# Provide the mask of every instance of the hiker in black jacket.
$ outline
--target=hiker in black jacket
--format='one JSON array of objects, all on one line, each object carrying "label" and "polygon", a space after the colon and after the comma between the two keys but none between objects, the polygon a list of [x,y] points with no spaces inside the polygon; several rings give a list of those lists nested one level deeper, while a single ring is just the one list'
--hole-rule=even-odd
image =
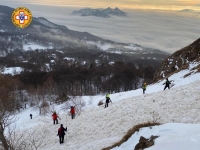
[{"label": "hiker in black jacket", "polygon": [[171,83],[168,79],[167,77],[166,80],[166,81],[163,85],[165,84],[164,91],[168,86],[168,89],[170,89],[170,85]]},{"label": "hiker in black jacket", "polygon": [[65,128],[64,129],[63,125],[62,123],[59,129],[58,128],[58,132],[57,136],[59,136],[60,142],[60,144],[64,142],[65,131],[67,131],[67,127]]},{"label": "hiker in black jacket", "polygon": [[32,119],[32,114],[30,114],[30,118]]}]

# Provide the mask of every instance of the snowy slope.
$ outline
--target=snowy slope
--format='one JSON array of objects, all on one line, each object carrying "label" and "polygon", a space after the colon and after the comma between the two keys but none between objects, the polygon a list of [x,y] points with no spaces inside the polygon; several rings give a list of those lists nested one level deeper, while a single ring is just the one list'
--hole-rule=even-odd
[{"label": "snowy slope", "polygon": [[[200,129],[196,125],[193,129],[183,132],[183,130],[189,129],[183,124],[173,124],[176,123],[185,123],[196,124],[200,123],[200,117],[198,113],[200,108],[200,73],[192,74],[183,79],[183,76],[191,71],[187,69],[171,76],[168,80],[174,80],[174,86],[169,90],[163,91],[164,85],[163,86],[164,81],[161,81],[155,84],[149,85],[145,95],[142,94],[142,89],[134,90],[126,92],[111,94],[111,100],[114,102],[106,109],[101,106],[97,106],[98,100],[104,100],[105,95],[91,96],[86,96],[82,97],[87,104],[80,116],[76,116],[75,120],[71,120],[67,109],[61,109],[64,104],[56,107],[56,109],[61,119],[58,121],[68,127],[67,135],[63,146],[58,143],[57,130],[60,125],[53,125],[50,112],[46,117],[38,116],[38,111],[27,109],[17,115],[18,119],[17,125],[19,129],[26,132],[30,130],[36,132],[38,136],[45,134],[45,138],[43,138],[43,143],[39,149],[44,150],[58,150],[62,149],[77,150],[98,150],[111,145],[121,139],[126,132],[136,124],[147,122],[152,120],[152,113],[155,112],[161,123],[174,123],[172,124],[165,124],[162,126],[154,127],[152,131],[147,131],[144,133],[139,133],[147,136],[151,134],[159,134],[161,138],[156,139],[156,144],[149,150],[160,150],[158,147],[164,142],[168,141],[171,145],[170,150],[177,150],[177,142],[182,143],[181,150],[195,150],[198,145],[199,148],[200,138],[199,139],[200,133],[194,131]],[[177,136],[173,137],[180,140],[174,142],[168,137],[173,134]],[[187,145],[191,145],[190,149],[181,142],[188,141]],[[28,114],[33,113],[33,118],[31,121]],[[129,150],[122,147],[116,150]],[[191,68],[198,64],[193,63],[190,67]],[[193,125],[188,125],[190,129]],[[134,145],[129,149],[134,149]],[[131,146],[127,143],[123,143],[126,145]],[[135,144],[137,143],[133,138]],[[191,144],[195,142],[196,140],[196,144]]]},{"label": "snowy slope", "polygon": [[193,124],[173,123],[168,123],[166,124],[152,127],[152,130],[148,127],[140,129],[140,131],[134,134],[127,142],[123,143],[120,147],[114,148],[111,150],[133,150],[135,146],[139,141],[141,135],[142,137],[148,138],[152,135],[157,135],[160,137],[159,138],[155,140],[155,145],[149,148],[145,149],[146,150],[199,150],[200,144],[200,128],[199,124]]}]

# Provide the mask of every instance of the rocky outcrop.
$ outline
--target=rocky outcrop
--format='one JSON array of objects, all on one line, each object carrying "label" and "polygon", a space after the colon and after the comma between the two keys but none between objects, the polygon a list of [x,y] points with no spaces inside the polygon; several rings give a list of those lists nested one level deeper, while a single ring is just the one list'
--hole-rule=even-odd
[{"label": "rocky outcrop", "polygon": [[100,102],[99,100],[98,106],[100,106],[104,104],[102,99]]},{"label": "rocky outcrop", "polygon": [[140,138],[139,143],[135,146],[134,150],[142,150],[146,148],[150,147],[154,145],[154,141],[157,137],[158,139],[158,136],[153,136],[153,135],[148,139],[147,139],[142,136]]},{"label": "rocky outcrop", "polygon": [[200,38],[191,44],[185,47],[178,51],[177,51],[167,58],[162,62],[158,70],[155,72],[154,77],[154,81],[158,81],[159,80],[167,77],[174,73],[187,68],[190,63],[195,61],[199,62],[200,60]]}]

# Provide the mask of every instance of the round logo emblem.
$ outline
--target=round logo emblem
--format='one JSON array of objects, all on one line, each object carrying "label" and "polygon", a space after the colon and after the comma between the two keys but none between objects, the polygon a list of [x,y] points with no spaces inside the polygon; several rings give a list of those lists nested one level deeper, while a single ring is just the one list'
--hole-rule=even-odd
[{"label": "round logo emblem", "polygon": [[28,24],[29,26],[32,20],[32,14],[30,10],[24,7],[19,7],[15,9],[12,14],[11,18],[14,25],[19,28],[24,28],[28,26]]}]

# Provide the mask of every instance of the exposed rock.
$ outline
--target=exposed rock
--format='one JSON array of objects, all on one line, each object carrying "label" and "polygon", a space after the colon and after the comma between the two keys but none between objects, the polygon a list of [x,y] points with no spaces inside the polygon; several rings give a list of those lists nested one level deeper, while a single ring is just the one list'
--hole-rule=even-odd
[{"label": "exposed rock", "polygon": [[154,145],[154,141],[157,137],[158,139],[158,136],[153,136],[153,135],[148,139],[147,139],[142,136],[141,136],[138,144],[136,145],[134,150],[142,150],[146,148],[150,147]]},{"label": "exposed rock", "polygon": [[100,106],[104,104],[102,100],[100,102],[99,100],[98,106]]}]

